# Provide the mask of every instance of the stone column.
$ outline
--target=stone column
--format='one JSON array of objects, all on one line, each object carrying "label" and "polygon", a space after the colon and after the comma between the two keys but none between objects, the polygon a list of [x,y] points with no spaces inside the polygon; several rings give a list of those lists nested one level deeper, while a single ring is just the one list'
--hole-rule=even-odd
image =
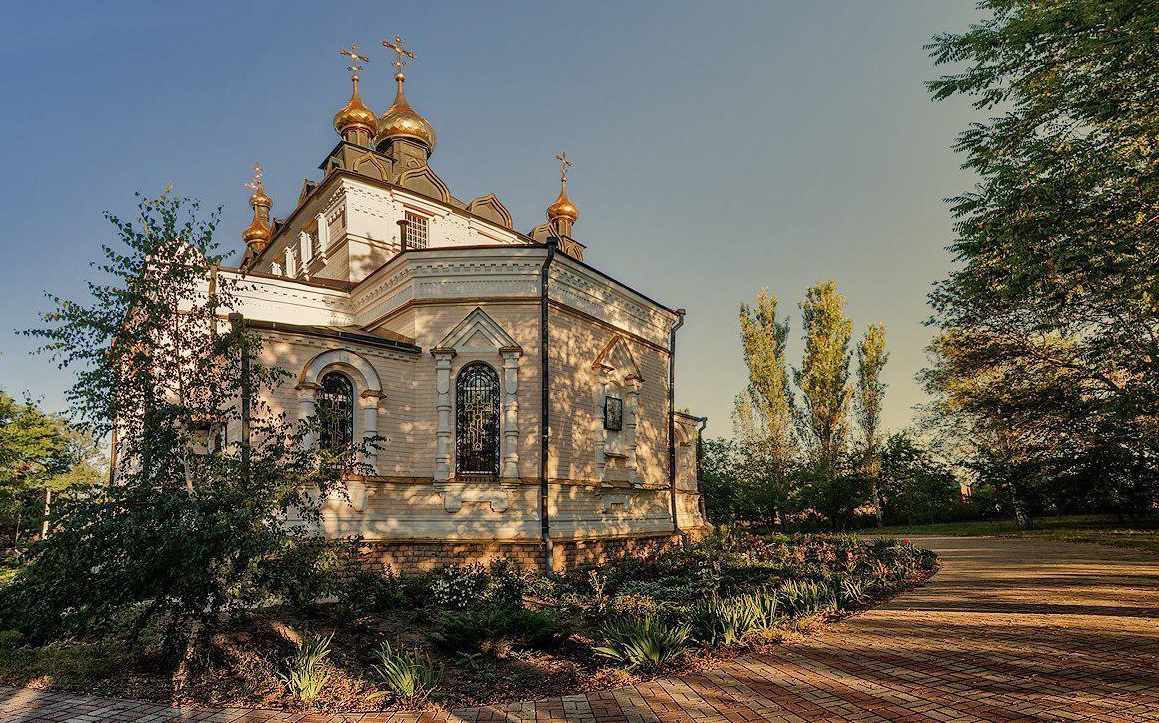
[{"label": "stone column", "polygon": [[320,213],[316,216],[319,251],[323,252],[327,251],[330,244],[328,224],[324,213]]},{"label": "stone column", "polygon": [[[316,413],[316,393],[320,387],[317,383],[311,382],[303,382],[295,387],[298,396],[299,408],[299,419],[302,421],[312,418]],[[304,440],[305,444],[310,447],[314,447],[318,442],[316,431],[312,431],[306,435]]]},{"label": "stone column", "polygon": [[630,376],[625,381],[625,401],[624,418],[625,448],[626,458],[625,465],[628,471],[629,480],[635,483],[640,481],[637,466],[637,442],[636,433],[638,421],[639,396],[640,392],[640,381],[638,377]]},{"label": "stone column", "polygon": [[435,360],[437,403],[436,459],[434,479],[437,481],[447,481],[451,479],[452,459],[452,414],[451,391],[451,363],[455,353],[452,349],[434,349],[431,353]]},{"label": "stone column", "polygon": [[502,413],[504,424],[504,448],[502,460],[501,477],[507,481],[519,477],[518,433],[518,405],[517,398],[520,349],[505,348],[501,350],[504,371],[503,382]]},{"label": "stone column", "polygon": [[[368,439],[378,435],[378,414],[380,401],[385,395],[379,390],[367,390],[361,393],[358,402],[363,414],[363,439]],[[377,474],[377,453],[375,449],[367,448],[363,462],[373,470],[371,474]]]}]

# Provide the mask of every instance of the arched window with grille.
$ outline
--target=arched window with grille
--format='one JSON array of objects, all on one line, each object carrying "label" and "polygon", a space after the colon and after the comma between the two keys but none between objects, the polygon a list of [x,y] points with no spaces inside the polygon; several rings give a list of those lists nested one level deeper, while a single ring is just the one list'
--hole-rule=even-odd
[{"label": "arched window with grille", "polygon": [[459,373],[456,382],[456,476],[463,478],[477,477],[496,478],[499,474],[500,430],[500,386],[498,374],[494,368],[483,362],[468,363]]},{"label": "arched window with grille", "polygon": [[326,449],[341,449],[352,445],[354,437],[354,388],[350,378],[341,372],[331,371],[321,376],[317,405],[317,409],[321,424],[320,435],[320,445]]}]

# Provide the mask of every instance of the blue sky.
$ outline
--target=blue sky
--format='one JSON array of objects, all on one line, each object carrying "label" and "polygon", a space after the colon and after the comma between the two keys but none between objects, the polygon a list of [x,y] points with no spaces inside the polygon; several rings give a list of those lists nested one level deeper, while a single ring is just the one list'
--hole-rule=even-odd
[{"label": "blue sky", "polygon": [[857,335],[870,323],[884,321],[891,349],[885,421],[893,429],[906,425],[923,395],[914,380],[929,334],[925,294],[947,270],[951,220],[943,200],[971,182],[948,147],[973,115],[966,104],[933,104],[921,84],[936,74],[921,46],[936,32],[962,29],[977,16],[971,0],[743,2],[291,2],[45,2],[6,6],[0,30],[0,210],[4,279],[0,287],[0,387],[15,395],[26,391],[58,410],[72,375],[29,353],[36,343],[13,332],[36,325],[45,291],[80,299],[100,243],[113,237],[101,213],[132,214],[135,190],[155,195],[167,186],[223,211],[220,239],[236,248],[249,215],[244,183],[252,160],[262,161],[277,215],[287,215],[302,183],[337,140],[330,123],[350,88],[337,47],[354,40],[374,58],[363,75],[363,98],[380,113],[392,98],[389,58],[378,42],[399,33],[420,56],[408,69],[408,98],[435,125],[440,142],[430,163],[460,199],[496,192],[525,231],[538,223],[557,190],[554,155],[563,147],[574,164],[568,187],[582,214],[574,235],[588,246],[587,261],[659,300],[690,312],[680,336],[678,404],[711,417],[710,434],[729,434],[731,399],[745,382],[736,322],[737,305],[768,285],[794,319],[792,356],[800,354],[798,301],[812,282],[833,278],[848,297]]}]

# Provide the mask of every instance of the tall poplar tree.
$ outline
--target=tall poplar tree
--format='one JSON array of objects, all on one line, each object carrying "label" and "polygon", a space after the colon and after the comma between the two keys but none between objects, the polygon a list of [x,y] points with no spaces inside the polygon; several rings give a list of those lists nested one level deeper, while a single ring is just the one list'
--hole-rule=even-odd
[{"label": "tall poplar tree", "polygon": [[1044,489],[1084,489],[1070,505],[1138,512],[1152,508],[1159,496],[1159,315],[1159,99],[1159,4],[1134,0],[983,0],[978,7],[986,16],[963,33],[938,35],[929,47],[934,63],[954,65],[954,71],[928,84],[935,99],[967,98],[986,116],[959,134],[955,147],[979,182],[950,201],[957,221],[951,250],[957,265],[931,295],[939,335],[931,347],[934,364],[924,379],[947,413],[965,416],[982,440],[1002,433],[1017,449],[1003,452],[1043,471]]},{"label": "tall poplar tree", "polygon": [[863,453],[863,471],[870,483],[871,498],[878,526],[883,523],[883,515],[880,488],[882,463],[881,458],[880,419],[886,385],[881,380],[881,373],[889,357],[885,342],[885,325],[880,323],[868,327],[857,349],[858,360],[855,403],[855,411],[862,435]]},{"label": "tall poplar tree", "polygon": [[788,495],[787,484],[796,453],[792,395],[790,387],[786,357],[786,342],[789,330],[788,319],[778,320],[778,298],[763,287],[758,293],[755,308],[744,303],[740,305],[739,319],[744,357],[748,371],[748,384],[735,400],[734,421],[739,436],[745,447],[746,473],[750,487],[749,502],[760,508],[766,508],[766,514],[772,517],[784,507]]},{"label": "tall poplar tree", "polygon": [[810,287],[800,305],[803,315],[805,347],[801,367],[793,372],[795,382],[802,392],[804,407],[801,412],[802,423],[809,436],[812,456],[823,479],[830,485],[836,480],[842,457],[847,448],[849,427],[849,410],[851,394],[850,375],[852,322],[846,315],[847,299],[838,292],[836,282],[824,281]]}]

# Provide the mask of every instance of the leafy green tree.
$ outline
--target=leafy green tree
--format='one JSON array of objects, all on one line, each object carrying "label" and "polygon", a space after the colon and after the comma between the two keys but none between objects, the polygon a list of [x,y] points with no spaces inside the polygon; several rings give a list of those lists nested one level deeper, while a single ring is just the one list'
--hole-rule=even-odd
[{"label": "leafy green tree", "polygon": [[[935,63],[955,65],[955,71],[929,83],[935,99],[966,97],[987,117],[961,132],[955,145],[979,183],[952,200],[957,237],[950,247],[957,266],[930,296],[940,333],[931,347],[934,364],[923,377],[930,391],[938,395],[944,413],[967,416],[981,437],[1003,441],[985,445],[977,463],[990,470],[1034,470],[1033,479],[1066,478],[1085,481],[1087,498],[1096,506],[1138,515],[1159,501],[1159,368],[1159,308],[1154,283],[1159,274],[1159,115],[1159,54],[1154,52],[1159,5],[1131,0],[1063,0],[1047,3],[1024,0],[982,0],[984,19],[964,32],[936,36],[929,48]],[[1010,479],[1003,487],[1011,493],[1010,512],[1021,517],[1031,496],[1018,501],[1018,490],[1036,483]]]},{"label": "leafy green tree", "polygon": [[911,433],[905,431],[889,435],[881,451],[881,484],[883,510],[890,523],[913,524],[951,521],[968,515],[971,511],[964,506],[959,483],[951,468],[940,460]]},{"label": "leafy green tree", "polygon": [[186,662],[228,609],[258,601],[276,592],[277,579],[269,576],[271,562],[294,545],[299,535],[287,519],[317,520],[322,500],[342,490],[342,473],[357,469],[358,448],[322,453],[306,443],[318,420],[290,423],[258,402],[288,375],[257,363],[258,342],[241,323],[223,324],[239,282],[216,270],[221,259],[212,235],[218,216],[200,219],[197,204],[166,194],[140,201],[137,221],[109,217],[121,243],[103,246],[102,282],[90,284],[91,299],[85,303],[56,298],[42,329],[31,332],[46,341],[43,349],[78,375],[68,395],[81,420],[99,433],[117,432],[115,481],[92,494],[63,501],[55,514],[53,535],[31,545],[29,565],[0,592],[0,610],[9,624],[39,638],[104,629],[129,619],[131,635],[156,620],[170,645],[185,643]]},{"label": "leafy green tree", "polygon": [[848,443],[850,401],[851,397],[850,372],[851,353],[849,348],[853,324],[845,314],[847,299],[839,293],[835,282],[825,281],[810,287],[800,305],[803,314],[805,347],[801,367],[794,370],[794,380],[801,391],[804,402],[801,418],[810,442],[811,453],[822,479],[832,483],[836,481]]},{"label": "leafy green tree", "polygon": [[862,470],[869,484],[871,498],[878,526],[884,521],[879,486],[881,467],[880,415],[886,386],[881,380],[881,373],[889,357],[885,342],[885,328],[883,323],[869,326],[857,350],[858,365],[854,403],[857,418],[862,435],[863,453]]},{"label": "leafy green tree", "polygon": [[736,398],[734,412],[734,425],[744,448],[743,477],[746,489],[744,496],[753,512],[772,521],[785,506],[796,453],[792,392],[790,388],[786,355],[786,341],[789,329],[789,320],[779,320],[777,312],[778,299],[763,287],[758,293],[755,309],[742,302],[739,315],[743,353],[748,371],[748,385]]}]

